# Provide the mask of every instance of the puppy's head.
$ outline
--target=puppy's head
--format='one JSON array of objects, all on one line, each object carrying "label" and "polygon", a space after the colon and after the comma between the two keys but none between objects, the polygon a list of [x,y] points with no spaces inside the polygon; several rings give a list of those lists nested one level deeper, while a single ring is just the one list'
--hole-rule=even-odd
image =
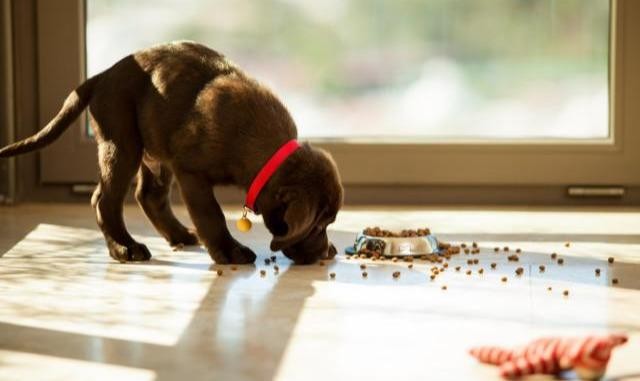
[{"label": "puppy's head", "polygon": [[261,209],[266,226],[273,235],[273,239],[270,245],[271,250],[276,251],[280,250],[297,264],[309,264],[325,258],[333,258],[337,251],[328,239],[326,230],[328,225],[334,222],[339,209],[342,205],[343,191],[336,165],[327,152],[311,147],[304,143],[299,150],[291,156],[279,170],[270,183],[266,192],[260,196]]}]

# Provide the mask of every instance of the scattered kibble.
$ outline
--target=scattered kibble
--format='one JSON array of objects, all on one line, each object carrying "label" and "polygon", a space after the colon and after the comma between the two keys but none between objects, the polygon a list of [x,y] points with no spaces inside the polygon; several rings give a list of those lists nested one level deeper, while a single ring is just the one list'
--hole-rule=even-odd
[{"label": "scattered kibble", "polygon": [[367,266],[365,265],[367,264],[360,264],[360,269],[364,270],[364,268],[365,270]]},{"label": "scattered kibble", "polygon": [[544,266],[546,265],[540,265],[539,267],[539,271],[541,272],[545,272],[546,267]]},{"label": "scattered kibble", "polygon": [[470,249],[466,248],[465,250],[464,248],[464,254],[468,254],[467,255],[470,253]]},{"label": "scattered kibble", "polygon": [[440,288],[443,290],[447,290],[447,286],[445,285],[444,285]]},{"label": "scattered kibble", "polygon": [[517,248],[516,251],[516,253],[521,253],[521,249],[519,248]]},{"label": "scattered kibble", "polygon": [[556,254],[555,252],[551,254],[551,258],[554,259],[558,258],[557,257],[557,252]]},{"label": "scattered kibble", "polygon": [[506,246],[502,249],[506,252],[508,252],[509,251],[509,247],[507,246]]},{"label": "scattered kibble", "polygon": [[324,261],[320,261],[318,262],[319,266],[324,266],[325,265]]},{"label": "scattered kibble", "polygon": [[449,265],[446,261],[443,265],[443,268],[448,268]]},{"label": "scattered kibble", "polygon": [[500,248],[499,247],[495,247],[494,250],[495,252],[499,252]]},{"label": "scattered kibble", "polygon": [[613,284],[618,284],[619,282],[618,278],[613,278],[612,281]]},{"label": "scattered kibble", "polygon": [[429,276],[431,277],[430,278],[432,281],[435,280],[436,276],[437,275],[433,274]]},{"label": "scattered kibble", "polygon": [[460,266],[456,266],[455,269],[455,271],[460,271],[461,267]]},{"label": "scattered kibble", "polygon": [[397,257],[393,257],[392,260],[392,262],[397,262],[398,260],[398,258]]},{"label": "scattered kibble", "polygon": [[563,265],[564,264],[564,260],[563,258],[559,258],[557,261],[557,262],[559,265]]},{"label": "scattered kibble", "polygon": [[608,263],[611,264],[615,263],[614,262],[614,258],[613,257],[609,257],[608,259]]},{"label": "scattered kibble", "polygon": [[218,269],[216,272],[218,276],[222,276],[223,275],[223,271],[222,269]]},{"label": "scattered kibble", "polygon": [[271,261],[269,258],[265,258],[264,262],[266,266],[267,265],[270,265]]},{"label": "scattered kibble", "polygon": [[519,276],[523,274],[524,270],[522,267],[518,267],[515,271],[515,273]]},{"label": "scattered kibble", "polygon": [[467,264],[470,265],[474,264],[473,263],[473,261],[474,260],[471,259],[467,260]]},{"label": "scattered kibble", "polygon": [[507,257],[509,261],[519,261],[519,257],[518,256],[514,254],[515,255],[511,255]]},{"label": "scattered kibble", "polygon": [[569,294],[569,290],[564,290],[563,293],[564,296],[568,296]]},{"label": "scattered kibble", "polygon": [[466,273],[467,275],[471,275],[472,273],[472,271],[471,270],[467,270]]},{"label": "scattered kibble", "polygon": [[414,268],[413,267],[413,264],[409,264],[408,267],[410,269]]},{"label": "scattered kibble", "polygon": [[478,259],[474,259],[473,262],[473,264],[478,264],[479,262],[479,260]]},{"label": "scattered kibble", "polygon": [[368,273],[365,271],[362,272],[362,277],[365,278],[368,276]]},{"label": "scattered kibble", "polygon": [[231,270],[234,271],[238,270],[237,269],[237,266],[231,266]]},{"label": "scattered kibble", "polygon": [[277,257],[274,255],[273,254],[270,258],[272,262],[276,262]]},{"label": "scattered kibble", "polygon": [[479,274],[483,274],[484,270],[483,268],[480,268],[478,271]]},{"label": "scattered kibble", "polygon": [[462,243],[461,242],[460,247],[465,248],[467,247],[466,243]]},{"label": "scattered kibble", "polygon": [[552,287],[550,286],[548,287],[547,288],[548,291],[552,291]]},{"label": "scattered kibble", "polygon": [[502,277],[501,280],[503,282],[507,282],[507,277]]},{"label": "scattered kibble", "polygon": [[472,245],[473,248],[477,248],[478,246],[477,242],[473,242]]},{"label": "scattered kibble", "polygon": [[278,272],[280,270],[278,265],[274,265],[274,268],[273,268],[275,272]]},{"label": "scattered kibble", "polygon": [[600,276],[601,272],[602,271],[598,268],[596,268],[595,271],[596,276]]},{"label": "scattered kibble", "polygon": [[570,242],[566,242],[565,245],[565,247],[570,247]]},{"label": "scattered kibble", "polygon": [[331,272],[329,275],[331,279],[335,279],[336,275],[336,274],[335,272]]},{"label": "scattered kibble", "polygon": [[264,277],[266,274],[266,270],[260,270],[260,276]]},{"label": "scattered kibble", "polygon": [[399,278],[401,274],[400,271],[396,271],[392,273],[393,278]]},{"label": "scattered kibble", "polygon": [[497,266],[497,264],[495,263],[491,263],[490,265],[492,269],[495,269]]}]

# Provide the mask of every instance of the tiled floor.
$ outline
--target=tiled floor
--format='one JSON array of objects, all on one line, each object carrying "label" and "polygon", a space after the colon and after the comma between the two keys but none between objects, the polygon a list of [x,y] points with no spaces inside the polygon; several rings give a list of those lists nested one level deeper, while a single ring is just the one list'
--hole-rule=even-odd
[{"label": "tiled floor", "polygon": [[[259,223],[249,234],[233,233],[260,254],[255,266],[240,266],[237,270],[213,264],[202,249],[173,253],[134,205],[126,210],[129,228],[155,255],[150,263],[120,264],[110,261],[89,206],[48,205],[28,205],[0,210],[0,288],[0,380],[484,380],[497,379],[496,369],[479,365],[465,353],[470,346],[483,343],[516,345],[543,335],[565,335],[611,331],[626,331],[632,340],[615,352],[606,377],[611,380],[640,380],[640,209],[417,209],[361,208],[342,211],[331,233],[337,247],[346,247],[361,227],[376,224],[395,229],[428,225],[438,237],[457,242],[479,241],[482,248],[479,265],[467,266],[464,253],[452,259],[450,269],[432,282],[427,275],[430,265],[417,260],[411,270],[405,262],[385,263],[347,259],[342,255],[323,266],[296,267],[278,253],[279,276],[263,260],[269,255],[267,233]],[[505,254],[492,252],[495,245],[524,249],[520,263],[508,263]],[[565,260],[564,266],[556,265],[548,254],[556,250]],[[457,265],[475,270],[472,276],[451,269]],[[362,278],[359,263],[367,263],[368,278]],[[514,268],[524,266],[524,276],[515,277]],[[398,269],[403,274],[395,281],[390,274]],[[616,257],[613,266],[605,262],[608,256]],[[594,276],[595,267],[603,269],[600,277]],[[544,274],[537,271],[540,264],[547,265]],[[499,263],[496,270],[489,269],[489,262]],[[259,269],[267,269],[267,276],[260,277]],[[336,272],[336,280],[329,280],[329,272]],[[621,282],[615,287],[610,283],[614,277]],[[237,211],[229,213],[230,219],[238,217]],[[566,289],[571,293],[567,298],[560,293]],[[222,277],[213,270],[224,269]],[[186,220],[183,208],[178,214]]]}]

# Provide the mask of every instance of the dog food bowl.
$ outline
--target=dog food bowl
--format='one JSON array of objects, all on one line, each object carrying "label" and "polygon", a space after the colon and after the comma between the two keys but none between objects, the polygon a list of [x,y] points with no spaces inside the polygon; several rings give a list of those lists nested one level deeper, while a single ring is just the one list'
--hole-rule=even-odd
[{"label": "dog food bowl", "polygon": [[439,249],[439,243],[435,236],[430,234],[428,235],[409,237],[386,237],[372,236],[361,233],[357,234],[354,245],[346,248],[345,253],[351,255],[358,253],[364,249],[371,250],[379,253],[384,256],[416,256],[432,254],[443,255],[446,250]]}]

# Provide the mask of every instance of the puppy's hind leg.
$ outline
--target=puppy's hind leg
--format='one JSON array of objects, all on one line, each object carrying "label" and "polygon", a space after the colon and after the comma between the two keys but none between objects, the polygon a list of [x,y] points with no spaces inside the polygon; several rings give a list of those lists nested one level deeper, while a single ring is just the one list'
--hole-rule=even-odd
[{"label": "puppy's hind leg", "polygon": [[138,172],[138,181],[135,195],[138,202],[151,222],[160,234],[168,241],[171,246],[188,245],[198,245],[198,237],[194,232],[190,231],[178,221],[171,208],[170,201],[170,193],[173,180],[173,175],[169,168],[163,165],[158,167],[155,172],[151,170],[147,164],[143,161]]},{"label": "puppy's hind leg", "polygon": [[100,180],[91,200],[96,212],[97,221],[105,237],[110,256],[119,262],[136,261],[145,261],[150,259],[151,255],[146,246],[135,241],[127,231],[123,218],[123,203],[133,177],[140,164],[142,151],[134,142],[127,141],[117,145],[112,141],[101,140],[98,145],[100,172]]}]

